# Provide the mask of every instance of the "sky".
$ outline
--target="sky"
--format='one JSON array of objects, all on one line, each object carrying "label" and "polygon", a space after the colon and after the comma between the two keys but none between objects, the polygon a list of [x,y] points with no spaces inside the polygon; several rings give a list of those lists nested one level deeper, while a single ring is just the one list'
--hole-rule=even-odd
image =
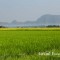
[{"label": "sky", "polygon": [[29,21],[35,21],[40,17],[43,15],[47,14],[60,15],[60,0],[0,0],[0,22],[10,22],[14,20],[16,20],[20,22]]}]

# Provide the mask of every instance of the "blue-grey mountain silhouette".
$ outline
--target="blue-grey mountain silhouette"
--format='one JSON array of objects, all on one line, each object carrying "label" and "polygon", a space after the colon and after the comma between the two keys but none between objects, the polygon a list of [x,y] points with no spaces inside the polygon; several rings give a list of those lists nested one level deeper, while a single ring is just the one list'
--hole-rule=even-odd
[{"label": "blue-grey mountain silhouette", "polygon": [[29,21],[23,22],[19,22],[15,20],[14,20],[10,23],[4,22],[0,22],[0,25],[5,26],[11,27],[15,27],[20,26],[20,27],[25,26],[37,26],[50,25],[60,25],[60,15],[53,15],[48,14],[44,15],[40,17],[35,21]]},{"label": "blue-grey mountain silhouette", "polygon": [[39,18],[38,18],[36,22],[41,24],[44,25],[60,25],[60,15],[54,15],[46,14],[48,15],[44,15]]}]

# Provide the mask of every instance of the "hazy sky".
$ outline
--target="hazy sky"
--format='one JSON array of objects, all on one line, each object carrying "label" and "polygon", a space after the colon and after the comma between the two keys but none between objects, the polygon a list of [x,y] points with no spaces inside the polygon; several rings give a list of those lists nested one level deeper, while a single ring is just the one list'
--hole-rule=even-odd
[{"label": "hazy sky", "polygon": [[41,16],[45,14],[51,14],[60,15],[60,0],[0,0],[0,21],[4,21],[11,22],[12,20],[23,21],[33,21],[40,17]]}]

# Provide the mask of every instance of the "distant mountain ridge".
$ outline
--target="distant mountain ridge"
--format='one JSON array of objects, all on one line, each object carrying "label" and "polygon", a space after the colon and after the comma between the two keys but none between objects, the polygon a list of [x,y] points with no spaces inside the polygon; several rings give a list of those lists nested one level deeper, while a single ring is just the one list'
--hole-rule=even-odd
[{"label": "distant mountain ridge", "polygon": [[19,22],[15,20],[10,23],[4,22],[0,22],[0,25],[10,27],[14,27],[21,26],[19,27],[26,26],[40,26],[45,25],[43,26],[48,25],[60,25],[60,15],[55,15],[48,14],[44,15],[40,17],[35,21],[29,21],[23,22]]},{"label": "distant mountain ridge", "polygon": [[41,24],[48,25],[60,25],[60,15],[53,15],[47,14],[42,16],[40,17],[42,18],[38,18],[37,21],[38,22]]}]

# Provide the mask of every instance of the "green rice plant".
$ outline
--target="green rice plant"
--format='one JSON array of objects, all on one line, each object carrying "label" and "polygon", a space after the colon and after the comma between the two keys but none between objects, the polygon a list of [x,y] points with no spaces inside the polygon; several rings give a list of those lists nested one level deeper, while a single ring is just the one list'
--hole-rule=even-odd
[{"label": "green rice plant", "polygon": [[39,56],[38,53],[41,52],[47,52],[45,51],[52,52],[56,52],[60,53],[60,30],[56,31],[58,30],[41,30],[37,31],[36,29],[35,32],[33,28],[32,30],[22,30],[24,31],[20,30],[0,30],[0,60],[59,60],[60,58],[60,57],[56,56]]}]

